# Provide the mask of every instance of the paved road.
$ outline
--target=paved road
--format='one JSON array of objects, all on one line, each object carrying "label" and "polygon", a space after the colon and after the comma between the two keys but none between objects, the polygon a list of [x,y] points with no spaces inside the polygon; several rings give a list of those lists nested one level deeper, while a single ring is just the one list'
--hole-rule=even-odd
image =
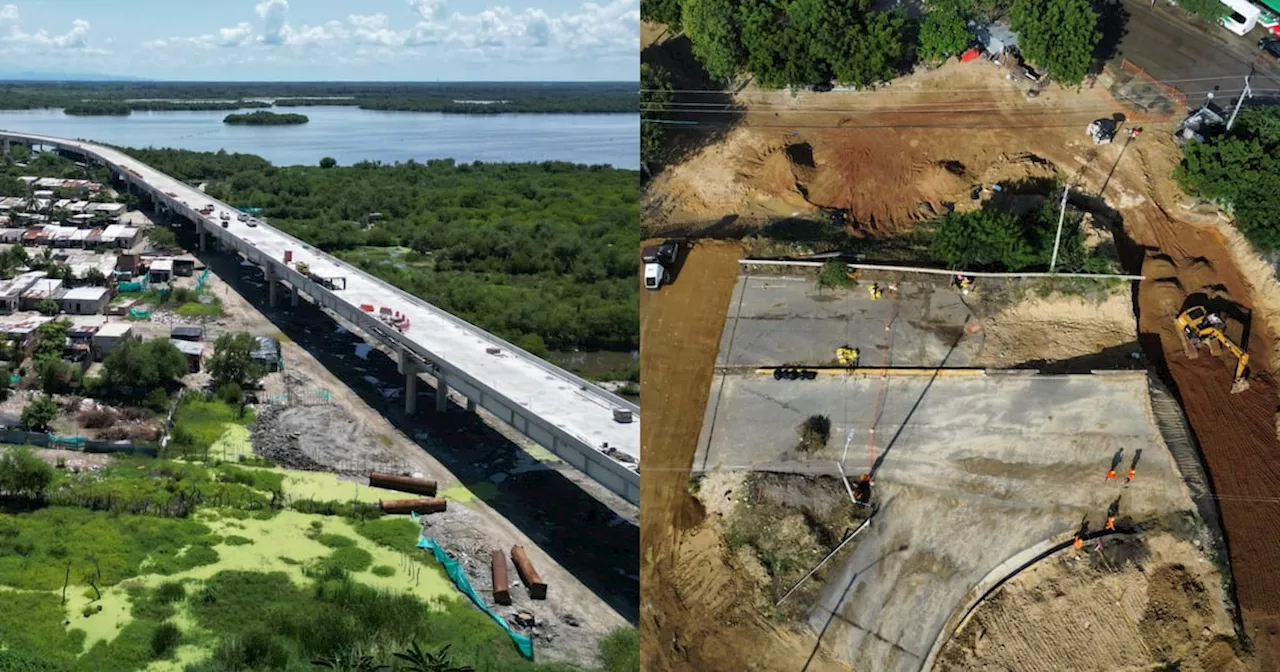
[{"label": "paved road", "polygon": [[[404,334],[390,333],[386,336],[430,355],[427,360],[446,364],[462,375],[464,380],[450,379],[450,384],[549,449],[576,465],[587,459],[599,471],[604,463],[610,473],[589,476],[611,479],[603,484],[638,505],[639,422],[619,423],[613,419],[614,408],[630,408],[638,417],[638,407],[578,377],[518,349],[488,333],[267,225],[251,227],[236,220],[237,210],[115,149],[87,142],[13,132],[0,132],[0,138],[64,147],[95,156],[118,170],[123,168],[157,192],[157,201],[185,201],[193,210],[211,202],[217,210],[204,220],[206,227],[217,230],[222,212],[230,212],[230,222],[220,231],[263,253],[268,259],[283,260],[286,251],[292,251],[294,265],[304,261],[317,275],[346,277],[346,288],[332,293],[349,314],[361,315],[361,305],[385,307],[410,317],[410,327]],[[622,463],[602,452],[606,445],[633,459]]]},{"label": "paved road", "polygon": [[871,299],[866,287],[877,278],[869,276],[854,289],[817,289],[812,279],[743,275],[737,280],[716,365],[733,367],[795,365],[819,366],[835,363],[835,348],[848,345],[859,349],[859,366],[940,367],[965,367],[980,353],[983,337],[964,334],[970,313],[957,292],[946,287],[946,282],[901,282],[896,300],[887,280],[879,281],[884,293],[880,300]]},{"label": "paved road", "polygon": [[1206,93],[1215,92],[1215,101],[1222,104],[1235,101],[1243,87],[1243,78],[1256,66],[1255,89],[1276,89],[1280,94],[1280,70],[1272,59],[1265,59],[1258,65],[1257,41],[1266,34],[1260,26],[1245,37],[1238,37],[1224,28],[1186,16],[1184,11],[1161,0],[1153,10],[1151,3],[1140,0],[1122,0],[1130,16],[1126,25],[1127,33],[1119,43],[1117,59],[1126,58],[1160,80],[1177,88],[1185,94],[1189,106],[1196,107],[1204,102]]}]

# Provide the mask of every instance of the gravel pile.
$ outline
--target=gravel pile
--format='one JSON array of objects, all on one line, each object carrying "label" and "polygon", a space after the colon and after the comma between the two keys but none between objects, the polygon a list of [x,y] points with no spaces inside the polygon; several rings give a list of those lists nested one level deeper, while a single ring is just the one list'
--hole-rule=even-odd
[{"label": "gravel pile", "polygon": [[254,423],[250,428],[250,439],[255,453],[287,468],[314,471],[327,471],[345,475],[364,476],[371,470],[401,473],[405,469],[391,454],[379,445],[379,438],[335,405],[324,404],[312,406],[285,406],[271,405],[261,408]]}]

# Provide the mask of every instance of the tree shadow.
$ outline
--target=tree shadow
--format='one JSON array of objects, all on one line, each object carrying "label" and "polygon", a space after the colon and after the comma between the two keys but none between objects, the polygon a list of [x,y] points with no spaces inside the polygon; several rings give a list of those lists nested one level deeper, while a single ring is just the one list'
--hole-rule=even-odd
[{"label": "tree shadow", "polygon": [[1131,14],[1119,0],[1095,0],[1094,8],[1099,14],[1099,28],[1102,35],[1092,54],[1093,64],[1089,70],[1090,74],[1101,74],[1106,63],[1119,56],[1119,45],[1128,32],[1127,24]]},{"label": "tree shadow", "polygon": [[[742,117],[743,108],[735,103],[731,92],[726,89],[726,83],[713,79],[693,55],[691,42],[686,35],[681,34],[652,44],[641,51],[641,62],[661,69],[669,75],[673,96],[669,111],[662,115],[664,120],[675,123],[664,124],[663,165],[671,165],[679,162],[703,148],[717,142],[736,126]],[[651,166],[652,173],[658,172],[663,166]]]},{"label": "tree shadow", "polygon": [[[445,413],[435,411],[435,390],[423,382],[419,386],[418,412],[410,417],[404,411],[403,380],[395,361],[377,348],[361,356],[356,353],[366,341],[347,330],[317,306],[304,300],[292,308],[286,290],[282,289],[277,309],[269,307],[263,272],[257,265],[245,264],[232,252],[219,252],[213,240],[207,252],[193,252],[215,275],[268,319],[285,337],[303,349],[368,405],[438,461],[464,484],[472,487],[488,506],[512,523],[585,586],[632,623],[639,622],[639,532],[637,526],[619,516],[572,479],[586,482],[586,477],[564,464],[544,468],[540,462],[531,469],[520,448],[474,414],[452,405]],[[194,228],[186,224],[174,231],[187,250],[198,250]],[[489,477],[500,472],[508,476],[497,484]],[[389,395],[383,391],[397,388],[402,394]]]}]

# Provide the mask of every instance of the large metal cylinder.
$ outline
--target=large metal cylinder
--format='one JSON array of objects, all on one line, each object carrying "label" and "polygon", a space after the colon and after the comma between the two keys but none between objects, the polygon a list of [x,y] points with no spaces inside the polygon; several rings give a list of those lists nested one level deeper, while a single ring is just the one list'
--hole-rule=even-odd
[{"label": "large metal cylinder", "polygon": [[511,601],[506,560],[501,551],[497,550],[491,552],[491,569],[493,589],[493,598],[496,603],[502,605],[510,605]]},{"label": "large metal cylinder", "polygon": [[447,506],[447,500],[435,498],[420,498],[418,499],[394,500],[380,500],[379,504],[384,513],[393,514],[407,514],[411,512],[421,514],[444,512]]},{"label": "large metal cylinder", "polygon": [[511,549],[511,558],[521,579],[527,585],[531,599],[546,599],[547,586],[537,573],[522,546],[516,545]]},{"label": "large metal cylinder", "polygon": [[371,471],[369,475],[369,486],[377,487],[399,491],[420,494],[433,497],[437,492],[437,483],[432,481],[380,472]]}]

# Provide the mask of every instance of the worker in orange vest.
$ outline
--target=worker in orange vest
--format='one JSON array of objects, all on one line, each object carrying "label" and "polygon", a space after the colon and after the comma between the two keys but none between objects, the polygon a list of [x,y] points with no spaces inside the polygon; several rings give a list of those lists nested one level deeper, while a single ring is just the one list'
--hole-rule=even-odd
[{"label": "worker in orange vest", "polygon": [[1108,480],[1116,480],[1116,473],[1114,467],[1108,470],[1106,478]]},{"label": "worker in orange vest", "polygon": [[1115,516],[1108,516],[1106,520],[1105,527],[1106,530],[1115,531]]},{"label": "worker in orange vest", "polygon": [[1083,540],[1080,535],[1076,535],[1074,539],[1073,546],[1075,549],[1079,549],[1083,547]]},{"label": "worker in orange vest", "polygon": [[1132,482],[1136,476],[1136,472],[1135,468],[1131,467],[1128,471],[1127,478],[1127,482]]}]

